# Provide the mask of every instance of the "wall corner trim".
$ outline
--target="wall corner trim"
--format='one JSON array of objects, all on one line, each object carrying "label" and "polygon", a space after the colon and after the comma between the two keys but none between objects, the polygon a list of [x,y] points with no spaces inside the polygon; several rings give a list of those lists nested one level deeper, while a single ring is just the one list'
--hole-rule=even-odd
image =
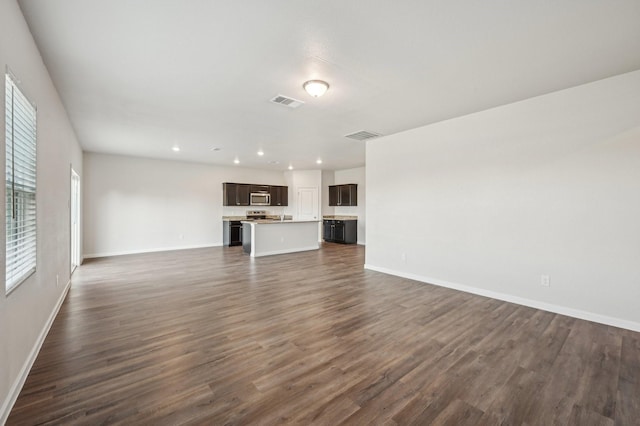
[{"label": "wall corner trim", "polygon": [[370,270],[417,281],[424,283],[452,289],[508,302],[575,318],[594,322],[638,332],[640,332],[640,323],[581,310],[520,297],[508,294],[491,291],[476,287],[445,281],[407,272],[395,270],[390,268],[380,267],[370,264],[365,264],[364,269]]},{"label": "wall corner trim", "polygon": [[19,374],[9,391],[6,399],[0,408],[0,426],[5,424],[14,405],[20,393],[30,371],[49,332],[62,305],[68,293],[71,286],[71,278],[66,285],[48,319],[40,333]]}]

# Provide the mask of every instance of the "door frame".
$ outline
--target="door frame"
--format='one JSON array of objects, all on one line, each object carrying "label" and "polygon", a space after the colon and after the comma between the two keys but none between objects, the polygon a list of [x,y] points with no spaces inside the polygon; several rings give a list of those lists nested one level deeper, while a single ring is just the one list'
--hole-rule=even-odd
[{"label": "door frame", "polygon": [[70,274],[72,274],[81,263],[81,213],[81,184],[79,174],[70,166],[70,197],[69,201],[70,221]]}]

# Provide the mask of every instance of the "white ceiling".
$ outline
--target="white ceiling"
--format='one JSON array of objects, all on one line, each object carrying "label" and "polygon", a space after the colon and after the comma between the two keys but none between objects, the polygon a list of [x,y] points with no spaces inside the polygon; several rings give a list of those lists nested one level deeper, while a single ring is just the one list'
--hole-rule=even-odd
[{"label": "white ceiling", "polygon": [[[296,169],[318,168],[341,169],[364,165],[365,143],[344,138],[345,134],[364,129],[386,135],[634,70],[640,69],[640,0],[483,1],[283,0],[206,1],[202,0],[18,0],[84,150],[231,165],[237,156],[241,166],[283,170],[291,163]],[[302,90],[303,81],[320,78],[332,85],[324,98],[312,98]],[[302,100],[305,104],[294,111],[268,101],[278,93]],[[266,153],[262,158],[255,154],[260,148]],[[316,158],[323,158],[323,166],[316,166]],[[180,146],[180,153],[171,152],[174,145]]]}]

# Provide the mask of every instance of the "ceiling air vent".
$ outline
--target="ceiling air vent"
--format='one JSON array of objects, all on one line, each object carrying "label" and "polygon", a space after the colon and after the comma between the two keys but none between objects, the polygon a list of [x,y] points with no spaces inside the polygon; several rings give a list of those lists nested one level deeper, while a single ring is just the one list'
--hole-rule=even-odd
[{"label": "ceiling air vent", "polygon": [[370,139],[378,137],[383,135],[377,133],[363,130],[350,134],[344,136],[348,138],[361,141]]},{"label": "ceiling air vent", "polygon": [[277,95],[277,96],[271,99],[270,101],[277,104],[288,107],[289,108],[297,108],[303,105],[305,103],[302,101],[298,100],[288,97],[281,95]]}]

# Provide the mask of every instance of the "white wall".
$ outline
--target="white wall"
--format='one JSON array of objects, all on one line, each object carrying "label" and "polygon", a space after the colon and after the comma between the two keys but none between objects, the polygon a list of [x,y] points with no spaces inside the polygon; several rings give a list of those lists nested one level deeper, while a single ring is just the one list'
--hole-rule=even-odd
[{"label": "white wall", "polygon": [[249,207],[222,207],[222,182],[233,182],[275,185],[285,185],[283,172],[248,169],[237,167],[221,167],[192,163],[92,153],[85,153],[84,212],[84,250],[87,257],[218,245],[222,244],[222,215],[244,214]]},{"label": "white wall", "polygon": [[295,170],[293,171],[288,171],[284,173],[287,186],[289,187],[289,203],[290,213],[294,219],[298,218],[297,206],[298,204],[298,190],[301,188],[317,188],[318,192],[318,198],[317,219],[319,220],[318,227],[318,241],[322,241],[322,223],[320,222],[322,219],[322,196],[323,174],[322,170]]},{"label": "white wall", "polygon": [[335,206],[335,215],[352,215],[358,217],[358,231],[357,242],[364,245],[366,241],[366,181],[366,171],[364,167],[349,169],[335,171],[335,185],[346,184],[358,184],[357,191],[357,206]]},{"label": "white wall", "polygon": [[321,176],[321,185],[322,189],[321,194],[321,203],[322,201],[321,214],[322,216],[335,214],[335,206],[329,206],[329,194],[328,187],[335,184],[335,172],[331,170],[323,170]]},{"label": "white wall", "polygon": [[287,186],[289,186],[289,214],[292,214],[294,219],[296,219],[298,214],[297,209],[298,197],[297,195],[300,188],[318,188],[318,220],[321,220],[321,199],[322,193],[321,189],[322,185],[322,170],[296,170],[294,171],[288,171],[284,173]]},{"label": "white wall", "polygon": [[[8,295],[0,290],[0,424],[4,423],[27,374],[66,291],[70,278],[70,217],[68,204],[70,199],[70,169],[72,165],[83,181],[82,154],[66,113],[44,65],[19,8],[15,0],[2,0],[0,4],[0,64],[4,70],[7,65],[19,80],[22,90],[37,106],[37,271]],[[4,142],[5,126],[4,77],[2,75],[0,111],[0,130]],[[0,268],[5,269],[5,245],[1,243]],[[1,148],[0,163],[5,164],[5,149]],[[5,240],[5,227],[1,226],[2,239]],[[3,224],[5,212],[1,208]],[[1,196],[5,196],[4,185]],[[56,275],[60,281],[56,286]]]},{"label": "white wall", "polygon": [[[640,70],[604,80],[371,141],[367,145],[367,267],[573,315],[640,330],[640,107]],[[550,275],[550,288],[540,286],[542,274]]]}]

